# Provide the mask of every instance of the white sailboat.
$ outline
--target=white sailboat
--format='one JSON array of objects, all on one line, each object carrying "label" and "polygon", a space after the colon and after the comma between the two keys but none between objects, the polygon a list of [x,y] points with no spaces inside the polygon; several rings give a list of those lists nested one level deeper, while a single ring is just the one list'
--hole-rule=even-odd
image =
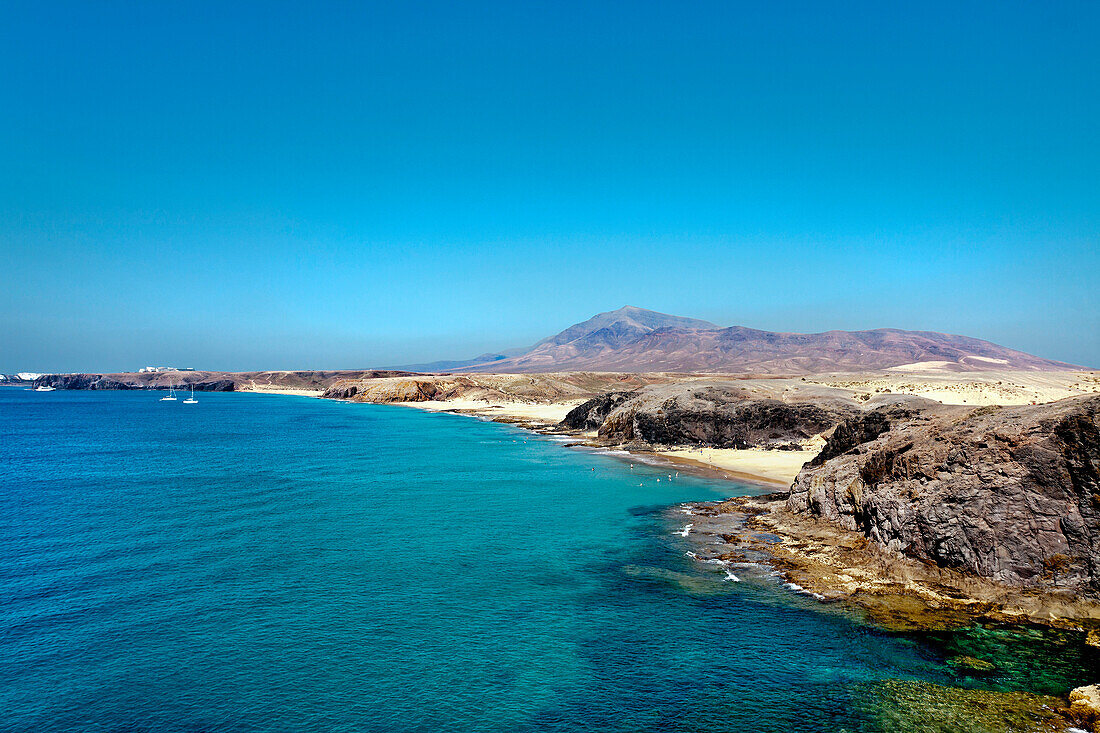
[{"label": "white sailboat", "polygon": [[191,394],[189,398],[183,401],[184,404],[196,404],[197,402],[194,396],[194,388],[192,383],[191,388]]},{"label": "white sailboat", "polygon": [[174,386],[170,384],[169,387],[169,394],[161,398],[160,397],[160,401],[176,401],[177,399],[174,392]]}]

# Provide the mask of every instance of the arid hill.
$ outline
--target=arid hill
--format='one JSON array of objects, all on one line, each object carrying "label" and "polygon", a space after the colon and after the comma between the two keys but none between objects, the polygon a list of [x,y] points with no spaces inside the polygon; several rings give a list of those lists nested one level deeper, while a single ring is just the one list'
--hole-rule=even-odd
[{"label": "arid hill", "polygon": [[991,370],[1044,371],[1072,369],[1077,367],[1031,355],[975,338],[934,332],[881,329],[862,331],[833,331],[811,334],[770,332],[738,326],[724,328],[705,321],[683,318],[628,306],[618,310],[600,314],[540,342],[522,353],[491,355],[468,362],[446,362],[450,370],[467,372],[528,373],[574,371],[805,374],[852,372],[901,367],[946,372],[962,372]]}]

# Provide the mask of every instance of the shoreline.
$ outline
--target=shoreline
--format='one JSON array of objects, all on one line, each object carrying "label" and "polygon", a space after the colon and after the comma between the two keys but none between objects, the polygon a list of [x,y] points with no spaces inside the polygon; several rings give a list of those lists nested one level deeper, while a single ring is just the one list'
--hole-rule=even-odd
[{"label": "shoreline", "polygon": [[645,459],[654,459],[662,464],[698,475],[750,484],[772,490],[789,487],[804,462],[816,455],[816,451],[769,451],[757,449],[744,450],[707,448],[703,454],[715,460],[708,461],[689,455],[697,449],[686,447],[640,447],[601,445],[591,441],[595,435],[560,429],[559,424],[569,410],[581,403],[519,403],[461,400],[433,401],[372,403],[408,407],[429,412],[444,412],[513,425],[543,435],[577,437],[577,442],[564,443],[565,447],[581,447],[604,453],[619,451]]},{"label": "shoreline", "polygon": [[627,460],[631,457],[638,457],[639,462],[675,469],[681,472],[706,478],[729,481],[749,485],[772,492],[790,487],[790,482],[744,471],[739,471],[676,455],[671,451],[665,451],[657,449],[619,448],[612,446],[599,446],[582,443],[567,443],[565,447],[584,447],[595,453],[607,455],[612,458]]},{"label": "shoreline", "polygon": [[697,467],[730,480],[745,481],[773,489],[788,489],[804,463],[812,459],[818,451],[788,451],[753,449],[704,449],[700,455],[711,459],[692,457],[696,449],[673,448],[654,448],[652,453],[674,464]]},{"label": "shoreline", "polygon": [[[688,507],[710,516],[690,533],[695,540],[708,536],[730,546],[699,550],[699,560],[744,560],[747,555],[777,571],[789,585],[825,604],[837,603],[861,612],[872,624],[892,630],[931,630],[956,627],[976,622],[1008,627],[1038,626],[1100,633],[1100,602],[1001,584],[948,569],[929,566],[878,547],[861,534],[787,511],[783,497],[800,467],[818,451],[703,449],[699,455],[726,459],[721,463],[700,460],[691,454],[701,449],[636,447],[600,445],[593,441],[593,434],[559,429],[556,423],[532,418],[560,413],[564,405],[530,405],[518,411],[514,405],[481,403],[473,410],[446,402],[422,403],[390,403],[435,412],[447,412],[510,425],[543,435],[577,438],[576,442],[562,442],[563,447],[580,448],[628,463],[635,456],[639,462],[671,468],[701,476],[747,484],[763,491],[722,500],[670,505],[682,509]],[[755,473],[731,467],[739,463],[753,465],[753,459],[772,459],[774,471]],[[789,479],[776,471],[792,472]]]},{"label": "shoreline", "polygon": [[692,511],[694,526],[691,532],[700,561],[764,564],[776,571],[792,588],[815,598],[823,604],[838,604],[860,611],[873,624],[892,631],[925,631],[955,628],[975,623],[1006,627],[1041,626],[1088,634],[1088,645],[1100,647],[1100,602],[1063,593],[1005,585],[995,581],[928,564],[881,548],[858,532],[788,511],[780,494],[751,497],[741,496],[713,502],[689,502],[677,507]]},{"label": "shoreline", "polygon": [[320,398],[324,395],[324,390],[313,390],[285,388],[249,387],[233,391],[241,393],[258,394],[265,394],[309,397],[316,398]]},{"label": "shoreline", "polygon": [[[909,559],[892,557],[859,534],[785,512],[777,494],[708,501],[677,502],[666,507],[669,512],[690,508],[692,531],[681,535],[697,546],[697,562],[723,562],[744,577],[738,563],[760,564],[776,572],[790,592],[816,598],[816,613],[857,611],[868,624],[894,632],[946,631],[974,624],[1022,630],[1037,627],[1059,629],[1092,646],[1100,630],[1100,603],[1039,595],[1023,589],[999,587],[982,579],[921,565]],[[578,447],[625,462],[635,456],[647,463],[657,462],[699,475],[753,485],[774,492],[790,487],[790,481],[746,473],[692,458],[692,450],[631,448],[593,445],[592,434],[563,430],[547,420],[568,406],[557,404],[494,405],[480,402],[475,409],[463,409],[450,402],[374,403],[456,414],[513,426],[542,435],[579,440],[558,440],[563,447]],[[1019,707],[1024,710],[1045,710],[1073,720],[1065,694],[1034,703],[1028,698]],[[238,389],[242,392],[319,398],[322,394],[311,389]],[[728,454],[733,459],[747,454],[774,455],[791,465],[802,458],[801,451],[741,451]],[[1005,693],[973,691],[982,708]],[[939,695],[955,686],[932,690]]]},{"label": "shoreline", "polygon": [[[776,538],[763,543],[758,536],[751,540],[790,581],[832,600],[844,600],[866,609],[885,605],[889,614],[919,618],[935,610],[941,616],[963,616],[995,622],[1080,628],[1083,623],[1100,629],[1100,603],[1005,586],[938,568],[931,570],[908,558],[893,555],[871,544],[865,536],[788,512],[773,496],[769,506],[760,505],[765,496],[745,497],[714,503],[728,513],[741,512],[746,527],[721,533],[751,538],[764,532]],[[727,458],[724,464],[700,460],[692,454],[701,449],[638,447],[596,444],[593,434],[559,428],[557,423],[574,404],[561,402],[542,403],[477,400],[435,400],[415,402],[372,403],[416,408],[428,412],[447,412],[510,425],[544,435],[576,438],[576,442],[561,440],[563,447],[578,447],[628,462],[631,457],[712,478],[747,484],[772,492],[784,491],[792,484],[785,476],[742,470],[736,466],[751,464],[750,458],[764,458],[786,463],[788,472],[811,451],[785,451],[702,449],[700,456]],[[320,398],[320,391],[277,387],[237,390],[243,392]],[[743,511],[734,504],[747,501],[757,504]],[[926,620],[917,622],[917,628],[931,628]],[[884,602],[888,598],[904,599],[898,602]]]}]

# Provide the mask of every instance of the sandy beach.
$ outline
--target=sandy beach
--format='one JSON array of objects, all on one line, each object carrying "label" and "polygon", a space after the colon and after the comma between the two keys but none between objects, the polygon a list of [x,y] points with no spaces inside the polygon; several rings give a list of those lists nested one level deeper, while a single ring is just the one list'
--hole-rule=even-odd
[{"label": "sandy beach", "polygon": [[453,412],[491,418],[504,422],[529,424],[533,427],[548,427],[555,426],[562,421],[567,413],[582,401],[545,403],[497,401],[458,398],[451,400],[437,400],[414,402],[399,402],[394,404],[435,412]]},{"label": "sandy beach", "polygon": [[[847,398],[863,404],[892,395],[913,395],[948,404],[975,406],[1044,403],[1100,391],[1100,373],[1085,371],[1046,372],[992,371],[958,373],[946,370],[941,364],[930,362],[925,366],[863,374],[809,375],[802,377],[741,377],[733,375],[606,374],[510,375],[430,375],[374,379],[360,382],[361,390],[352,400],[395,404],[427,411],[463,414],[517,425],[542,432],[560,432],[558,426],[569,411],[592,396],[614,389],[633,390],[649,384],[682,382],[717,383],[729,382],[752,396],[789,402],[809,398]],[[693,467],[733,479],[774,487],[788,487],[806,462],[816,456],[824,442],[824,435],[800,442],[801,450],[732,449],[685,446],[652,446],[639,451],[687,467]],[[320,397],[320,391],[292,389],[253,383],[247,391]],[[413,400],[401,398],[425,392],[432,389],[444,398]],[[577,436],[595,446],[601,444],[595,432]]]},{"label": "sandy beach", "polygon": [[723,449],[709,448],[676,448],[656,450],[652,453],[679,463],[696,465],[716,470],[729,478],[774,486],[788,487],[792,483],[804,464],[817,455],[818,449],[804,450]]},{"label": "sandy beach", "polygon": [[253,385],[236,391],[263,394],[292,395],[297,396],[320,397],[324,394],[323,390],[314,390],[285,388],[266,385]]},{"label": "sandy beach", "polygon": [[[694,448],[654,448],[635,452],[657,457],[687,468],[696,468],[734,480],[746,481],[774,487],[788,487],[805,462],[811,460],[820,449],[820,444],[797,451],[785,450]],[[432,412],[449,412],[486,418],[501,422],[517,424],[540,432],[552,431],[580,401],[561,403],[533,403],[463,399],[390,403]],[[580,436],[593,441],[597,434],[591,433]]]}]

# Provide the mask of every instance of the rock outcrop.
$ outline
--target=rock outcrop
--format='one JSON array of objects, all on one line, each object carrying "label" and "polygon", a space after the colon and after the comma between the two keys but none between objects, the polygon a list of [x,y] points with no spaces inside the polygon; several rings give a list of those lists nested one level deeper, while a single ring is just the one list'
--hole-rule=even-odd
[{"label": "rock outcrop", "polygon": [[1014,585],[1100,594],[1100,397],[1078,397],[1041,405],[971,408],[930,403],[883,406],[848,418],[835,429],[820,456],[802,469],[790,491],[787,509],[812,515],[858,531],[876,543],[922,561]]},{"label": "rock outcrop", "polygon": [[634,392],[609,392],[597,396],[572,409],[566,416],[562,422],[562,426],[570,429],[587,431],[598,430],[612,411],[632,396]]},{"label": "rock outcrop", "polygon": [[34,383],[35,387],[44,386],[59,389],[70,389],[83,390],[106,389],[126,390],[140,388],[126,381],[108,378],[100,374],[49,374],[40,376]]},{"label": "rock outcrop", "polygon": [[351,399],[358,396],[365,401],[377,403],[418,402],[430,401],[440,396],[441,392],[438,384],[431,380],[411,379],[388,379],[370,383],[340,383],[326,390],[321,397],[337,399]]},{"label": "rock outcrop", "polygon": [[1097,722],[1100,722],[1100,685],[1090,685],[1076,688],[1069,693],[1070,712],[1080,724],[1087,726],[1089,731],[1097,731]]},{"label": "rock outcrop", "polygon": [[832,428],[842,421],[859,413],[859,408],[853,400],[825,399],[789,402],[774,398],[761,398],[736,387],[686,383],[645,389],[629,396],[608,412],[598,430],[599,438],[606,443],[645,443],[655,445],[695,445],[722,448],[776,447],[805,440]]},{"label": "rock outcrop", "polygon": [[334,381],[323,396],[357,401],[383,403],[435,400],[444,401],[458,400],[481,403],[506,402],[535,404],[579,402],[608,391],[629,392],[650,384],[670,381],[662,375],[577,373],[564,374],[448,375],[407,375],[403,377],[353,378]]},{"label": "rock outcrop", "polygon": [[410,373],[390,370],[223,372],[180,370],[156,372],[99,374],[41,374],[34,382],[35,386],[50,386],[57,389],[88,390],[167,389],[170,385],[179,388],[189,388],[193,386],[196,391],[238,391],[252,389],[297,389],[323,391],[335,383],[352,379],[365,380],[415,376]]},{"label": "rock outcrop", "polygon": [[[68,374],[50,374],[41,376],[33,382],[35,386],[47,386],[65,390],[114,390],[159,389],[166,388],[168,383],[155,384],[146,379],[139,379],[137,375]],[[182,380],[172,383],[177,387],[184,385],[188,388],[193,387],[195,391],[235,391],[237,385],[233,379],[210,379]]]}]

